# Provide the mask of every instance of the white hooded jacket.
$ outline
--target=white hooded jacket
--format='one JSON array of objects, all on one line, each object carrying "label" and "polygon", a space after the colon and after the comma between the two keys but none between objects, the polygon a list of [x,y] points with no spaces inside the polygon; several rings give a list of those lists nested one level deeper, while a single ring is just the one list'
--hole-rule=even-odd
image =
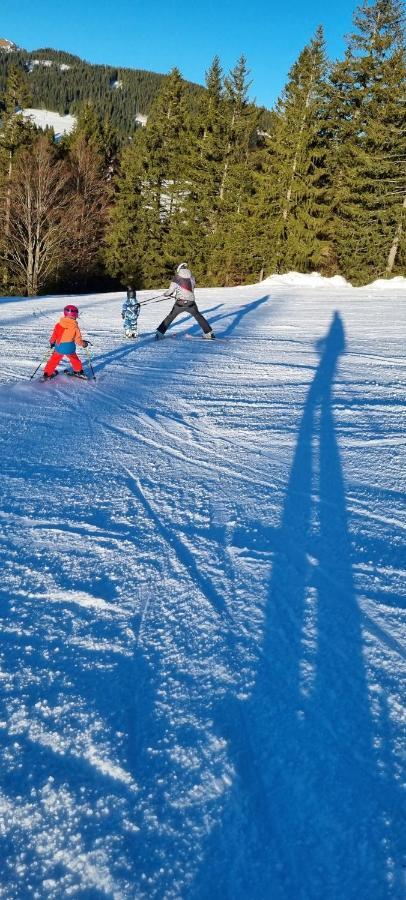
[{"label": "white hooded jacket", "polygon": [[169,288],[164,295],[168,297],[173,296],[178,304],[186,306],[195,302],[194,287],[195,289],[195,279],[189,268],[182,266],[178,271]]}]

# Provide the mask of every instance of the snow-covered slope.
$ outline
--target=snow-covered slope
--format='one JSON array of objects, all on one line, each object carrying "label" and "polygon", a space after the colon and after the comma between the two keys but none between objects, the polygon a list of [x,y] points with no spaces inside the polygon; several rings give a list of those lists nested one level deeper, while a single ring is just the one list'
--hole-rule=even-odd
[{"label": "snow-covered slope", "polygon": [[33,123],[38,128],[44,130],[51,127],[54,131],[56,140],[60,139],[63,135],[71,133],[75,127],[76,123],[76,117],[68,114],[63,116],[58,113],[43,109],[26,108],[21,111],[22,116]]},{"label": "snow-covered slope", "polygon": [[[38,128],[45,130],[51,127],[54,131],[56,140],[60,140],[64,135],[69,134],[74,130],[77,120],[75,116],[68,114],[63,116],[58,113],[43,109],[26,108],[21,111],[21,115],[26,119],[30,121]],[[145,128],[148,117],[138,112],[135,116],[135,121]],[[68,65],[63,68],[69,68]]]},{"label": "snow-covered slope", "polygon": [[[250,288],[198,291],[198,303],[224,342],[177,339],[154,343],[151,334],[169,307],[168,301],[143,307],[138,343],[122,342],[119,294],[79,297],[82,330],[92,341],[96,382],[83,383],[61,377],[47,384],[25,380],[41,357],[64,298],[1,301],[1,545],[2,709],[0,715],[0,896],[11,898],[228,898],[232,900],[378,900],[404,897],[402,793],[404,634],[402,627],[406,565],[404,553],[404,280],[355,291],[349,285],[283,277]],[[197,334],[196,325],[185,319],[172,332]]]}]

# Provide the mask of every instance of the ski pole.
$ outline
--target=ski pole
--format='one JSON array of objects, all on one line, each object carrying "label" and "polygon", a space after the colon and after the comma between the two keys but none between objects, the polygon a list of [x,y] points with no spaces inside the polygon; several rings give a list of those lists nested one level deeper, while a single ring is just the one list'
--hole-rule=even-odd
[{"label": "ski pole", "polygon": [[93,380],[96,380],[96,376],[91,362],[91,355],[88,346],[87,347],[86,345],[85,350],[87,357],[88,364],[92,374],[93,378]]},{"label": "ski pole", "polygon": [[153,302],[159,302],[165,299],[169,299],[164,295],[157,295],[153,297],[148,299],[149,300],[140,301],[139,306],[144,305]]},{"label": "ski pole", "polygon": [[32,379],[45,361],[49,359],[51,350],[47,350],[40,362],[33,373],[29,376],[29,380],[33,380]]}]

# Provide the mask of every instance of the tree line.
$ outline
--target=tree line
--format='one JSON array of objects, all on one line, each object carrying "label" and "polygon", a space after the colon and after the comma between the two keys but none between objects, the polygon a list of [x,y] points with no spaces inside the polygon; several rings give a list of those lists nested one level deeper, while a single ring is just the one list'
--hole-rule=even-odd
[{"label": "tree line", "polygon": [[401,1],[379,0],[358,7],[343,60],[329,63],[321,27],[299,55],[265,129],[260,111],[249,99],[249,73],[244,56],[226,76],[216,56],[206,74],[206,87],[193,95],[177,68],[166,76],[150,108],[147,126],[130,132],[125,143],[107,111],[102,117],[92,101],[81,104],[75,133],[56,144],[51,133],[40,134],[18,116],[18,108],[28,105],[28,82],[19,66],[9,71],[2,104],[0,136],[0,273],[3,294],[96,289],[131,283],[134,287],[156,288],[166,283],[179,259],[190,261],[201,285],[249,283],[276,272],[295,271],[342,275],[356,285],[406,272],[405,226],[406,206],[405,49]]}]

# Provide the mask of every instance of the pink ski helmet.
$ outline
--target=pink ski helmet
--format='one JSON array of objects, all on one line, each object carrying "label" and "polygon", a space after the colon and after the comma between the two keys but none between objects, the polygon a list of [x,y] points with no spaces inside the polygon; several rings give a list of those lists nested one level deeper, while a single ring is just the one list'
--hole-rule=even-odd
[{"label": "pink ski helmet", "polygon": [[68,305],[64,308],[63,313],[64,311],[64,316],[69,317],[76,319],[78,318],[79,312],[78,308],[74,305]]}]

